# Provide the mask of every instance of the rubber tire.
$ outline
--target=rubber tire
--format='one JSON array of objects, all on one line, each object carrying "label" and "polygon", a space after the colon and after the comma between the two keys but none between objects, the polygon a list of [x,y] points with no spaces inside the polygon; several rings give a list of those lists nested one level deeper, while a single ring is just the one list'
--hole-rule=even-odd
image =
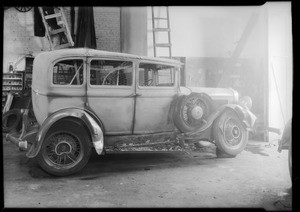
[{"label": "rubber tire", "polygon": [[[66,176],[74,174],[78,172],[83,169],[88,162],[90,158],[91,154],[91,142],[90,137],[87,131],[82,125],[77,122],[76,122],[69,120],[63,120],[65,121],[61,121],[58,123],[54,125],[56,126],[51,127],[44,140],[40,150],[36,158],[38,163],[41,167],[44,170],[48,173],[52,175],[59,176]],[[43,151],[47,142],[47,140],[57,132],[58,131],[63,131],[68,132],[77,136],[79,139],[81,146],[83,149],[83,155],[81,160],[78,164],[73,167],[69,169],[60,170],[48,164],[43,156]]]},{"label": "rubber tire", "polygon": [[[224,157],[225,155],[228,157],[234,157],[244,150],[245,146],[247,145],[248,139],[248,132],[242,124],[236,113],[232,110],[227,109],[214,121],[213,128],[213,135],[217,149],[218,153],[217,156],[220,155],[220,157]],[[219,127],[220,126],[224,127],[224,123],[228,118],[232,118],[233,119],[237,122],[239,126],[238,126],[242,135],[241,141],[238,145],[237,147],[231,148],[233,147],[227,145],[224,137],[222,132]]]},{"label": "rubber tire", "polygon": [[[22,114],[20,109],[13,109],[4,113],[2,119],[2,130],[4,133],[8,133],[14,130],[19,131],[21,129],[22,125]],[[16,120],[14,122],[11,126],[4,126],[5,121],[7,121],[8,120],[10,116],[16,116]]]},{"label": "rubber tire", "polygon": [[205,118],[206,118],[211,114],[214,109],[213,103],[211,99],[208,95],[201,93],[191,93],[190,95],[186,96],[180,96],[177,100],[177,104],[176,102],[175,109],[173,115],[173,120],[176,127],[183,133],[196,131],[202,127],[202,125],[198,126],[192,126],[187,124],[184,120],[182,112],[184,106],[188,100],[189,98],[193,98],[195,97],[199,98],[203,101],[207,108],[207,114],[205,114]]}]

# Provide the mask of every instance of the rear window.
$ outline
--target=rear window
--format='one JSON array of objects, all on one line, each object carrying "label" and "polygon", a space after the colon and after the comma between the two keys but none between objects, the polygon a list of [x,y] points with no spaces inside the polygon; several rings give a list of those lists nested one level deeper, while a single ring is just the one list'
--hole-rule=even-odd
[{"label": "rear window", "polygon": [[73,59],[65,60],[57,62],[54,66],[53,69],[53,84],[58,85],[82,85],[83,83],[83,60]]}]

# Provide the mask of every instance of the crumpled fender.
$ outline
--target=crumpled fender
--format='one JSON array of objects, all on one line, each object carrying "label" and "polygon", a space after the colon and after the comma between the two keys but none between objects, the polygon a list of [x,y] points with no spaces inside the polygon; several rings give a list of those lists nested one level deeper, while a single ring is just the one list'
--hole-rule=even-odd
[{"label": "crumpled fender", "polygon": [[237,104],[226,104],[228,105],[223,105],[222,107],[218,108],[223,111],[224,109],[229,108],[233,109],[236,113],[246,128],[251,128],[253,127],[255,122],[257,118],[250,110],[241,106]]},{"label": "crumpled fender", "polygon": [[206,124],[196,131],[192,132],[188,132],[184,134],[187,136],[191,136],[195,134],[200,133],[208,129],[213,123],[218,116],[222,114],[224,110],[229,109],[233,110],[237,115],[246,129],[249,129],[253,127],[256,120],[256,117],[250,110],[246,109],[239,105],[235,104],[225,104],[227,105],[223,105],[220,107],[208,117]]},{"label": "crumpled fender", "polygon": [[69,117],[73,117],[81,119],[84,122],[88,129],[90,133],[92,139],[93,145],[94,146],[96,151],[99,156],[102,152],[104,147],[104,139],[103,132],[101,128],[101,124],[99,120],[96,120],[96,117],[93,117],[90,112],[85,111],[84,109],[78,108],[67,108],[57,111],[52,114],[44,121],[37,134],[35,141],[28,152],[27,152],[26,156],[30,158],[34,158],[39,152],[41,148],[42,144],[47,133],[51,126],[61,119],[64,118]]}]

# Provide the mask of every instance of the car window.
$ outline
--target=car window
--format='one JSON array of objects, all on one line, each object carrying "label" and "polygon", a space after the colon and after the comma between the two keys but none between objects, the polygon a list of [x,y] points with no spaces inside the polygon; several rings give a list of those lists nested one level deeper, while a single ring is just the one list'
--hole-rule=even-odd
[{"label": "car window", "polygon": [[131,86],[132,84],[133,68],[133,63],[129,61],[125,61],[105,60],[92,60],[90,64],[90,84],[93,85],[119,86]]},{"label": "car window", "polygon": [[139,66],[139,85],[142,86],[155,86],[153,87],[160,86],[174,86],[174,76],[175,68],[172,66],[157,64],[144,63],[140,63]]},{"label": "car window", "polygon": [[57,62],[54,66],[53,69],[53,84],[62,85],[82,85],[83,81],[83,60],[73,59],[68,59],[70,60],[65,60]]}]

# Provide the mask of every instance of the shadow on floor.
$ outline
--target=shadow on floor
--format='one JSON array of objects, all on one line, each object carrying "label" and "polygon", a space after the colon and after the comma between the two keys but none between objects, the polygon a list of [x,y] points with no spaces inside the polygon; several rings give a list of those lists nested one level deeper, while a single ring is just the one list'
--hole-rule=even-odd
[{"label": "shadow on floor", "polygon": [[248,143],[244,150],[250,152],[254,154],[259,154],[263,156],[269,156],[269,154],[265,153],[265,149],[266,147],[262,144],[256,144]]},{"label": "shadow on floor", "polygon": [[[218,160],[214,154],[206,153],[200,153],[189,155],[184,152],[167,152],[165,153],[161,152],[157,153],[149,152],[138,152],[132,153],[128,152],[109,154],[100,156],[93,152],[89,161],[85,168],[80,172],[70,176],[67,176],[68,179],[76,178],[80,180],[90,180],[115,173],[138,171],[145,171],[163,169],[182,167],[203,165],[216,166],[222,161],[217,162]],[[56,178],[48,174],[41,169],[36,162],[31,161],[27,164],[29,168],[29,174],[34,178]]]}]

